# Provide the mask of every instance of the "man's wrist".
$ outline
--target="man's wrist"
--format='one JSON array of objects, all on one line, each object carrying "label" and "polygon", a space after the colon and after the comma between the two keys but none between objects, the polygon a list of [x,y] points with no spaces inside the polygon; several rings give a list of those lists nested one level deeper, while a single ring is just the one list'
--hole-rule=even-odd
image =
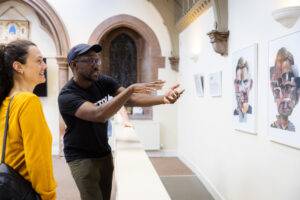
[{"label": "man's wrist", "polygon": [[163,95],[161,96],[162,98],[162,104],[168,104],[167,98]]}]

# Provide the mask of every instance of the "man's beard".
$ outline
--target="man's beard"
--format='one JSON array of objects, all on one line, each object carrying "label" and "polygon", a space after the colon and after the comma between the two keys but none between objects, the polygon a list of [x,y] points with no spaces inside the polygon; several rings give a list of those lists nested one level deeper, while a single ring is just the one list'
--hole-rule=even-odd
[{"label": "man's beard", "polygon": [[95,71],[87,75],[82,76],[84,77],[84,79],[88,80],[86,81],[91,81],[92,82],[97,80],[100,74],[99,73],[98,71],[96,76],[95,73],[97,71]]}]

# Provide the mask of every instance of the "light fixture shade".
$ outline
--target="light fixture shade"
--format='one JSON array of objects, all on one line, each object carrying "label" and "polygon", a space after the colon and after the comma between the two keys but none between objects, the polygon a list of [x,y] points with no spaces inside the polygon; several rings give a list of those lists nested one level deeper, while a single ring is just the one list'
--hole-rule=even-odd
[{"label": "light fixture shade", "polygon": [[287,7],[279,9],[276,10],[272,12],[272,15],[275,20],[284,26],[288,28],[290,28],[294,26],[294,25],[297,21],[300,15],[300,6],[290,6],[292,7]]}]

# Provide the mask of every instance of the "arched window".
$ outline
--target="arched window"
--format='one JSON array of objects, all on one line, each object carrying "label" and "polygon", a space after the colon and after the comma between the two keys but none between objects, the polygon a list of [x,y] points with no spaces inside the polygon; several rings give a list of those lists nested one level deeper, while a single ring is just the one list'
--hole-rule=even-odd
[{"label": "arched window", "polygon": [[110,50],[109,57],[109,74],[123,86],[126,87],[132,84],[137,82],[137,50],[136,45],[134,41],[131,37],[124,33],[121,33],[121,34],[115,37],[111,42],[109,52]]}]

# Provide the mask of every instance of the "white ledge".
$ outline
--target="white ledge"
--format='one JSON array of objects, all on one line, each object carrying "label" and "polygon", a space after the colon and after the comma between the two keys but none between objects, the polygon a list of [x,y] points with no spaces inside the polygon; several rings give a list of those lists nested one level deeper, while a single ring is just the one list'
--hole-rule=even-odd
[{"label": "white ledge", "polygon": [[115,142],[115,150],[114,154],[115,166],[115,178],[116,194],[115,199],[118,200],[171,200],[166,190],[154,168],[136,134],[135,133],[133,128],[125,128],[122,126],[114,123]]}]

